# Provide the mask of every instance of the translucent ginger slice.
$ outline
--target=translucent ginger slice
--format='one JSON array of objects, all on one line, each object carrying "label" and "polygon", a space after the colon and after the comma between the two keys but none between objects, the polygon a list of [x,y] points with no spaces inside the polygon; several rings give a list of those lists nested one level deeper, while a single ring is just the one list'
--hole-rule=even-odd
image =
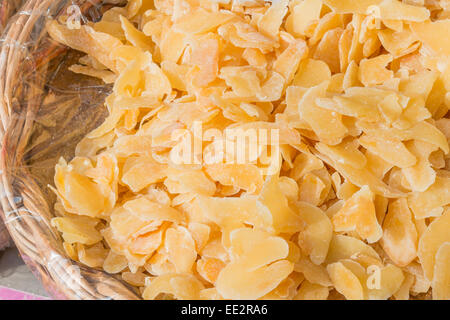
[{"label": "translucent ginger slice", "polygon": [[182,55],[186,47],[186,36],[182,33],[176,31],[171,28],[164,33],[160,43],[159,48],[161,52],[161,59],[163,62],[166,61],[177,63]]},{"label": "translucent ginger slice", "polygon": [[332,12],[328,12],[318,21],[311,36],[308,43],[312,46],[318,43],[324,36],[328,31],[337,28],[344,27],[343,16]]},{"label": "translucent ginger slice", "polygon": [[320,60],[316,60],[308,58],[302,61],[295,76],[292,85],[308,88],[316,86],[323,82],[331,79],[331,71],[329,67],[325,62]]},{"label": "translucent ginger slice", "polygon": [[121,26],[124,32],[127,41],[135,46],[147,51],[153,52],[154,48],[152,41],[151,43],[151,38],[146,36],[143,32],[137,29],[128,19],[121,15],[120,17]]},{"label": "translucent ginger slice", "polygon": [[220,295],[224,297],[225,299],[252,300],[260,298],[274,289],[293,271],[293,264],[286,260],[279,260],[267,266],[262,267],[255,270],[248,270],[238,262],[231,262],[221,271],[216,282],[216,287]]},{"label": "translucent ginger slice", "polygon": [[360,144],[366,149],[382,158],[386,161],[392,164],[401,168],[407,168],[413,166],[417,163],[417,159],[405,146],[401,141],[394,138],[388,139],[386,137],[382,137],[369,135],[364,135],[359,138]]},{"label": "translucent ginger slice", "polygon": [[104,248],[103,244],[100,242],[92,246],[88,247],[80,243],[77,244],[78,258],[80,262],[87,266],[91,268],[97,268],[102,266],[107,255],[108,250]]},{"label": "translucent ginger slice", "polygon": [[203,258],[199,260],[198,259],[196,266],[198,272],[204,279],[213,284],[215,283],[221,270],[225,267],[225,263],[218,259],[212,258]]},{"label": "translucent ginger slice", "polygon": [[291,33],[298,36],[305,35],[305,32],[309,24],[313,21],[319,19],[322,7],[322,1],[318,0],[307,0],[300,2],[294,2],[293,7],[291,10],[292,12],[288,17],[286,23],[286,29]]},{"label": "translucent ginger slice", "polygon": [[70,244],[77,243],[88,245],[92,245],[102,240],[102,236],[96,227],[99,222],[99,220],[88,217],[81,217],[74,216],[72,217],[57,217],[52,219],[51,224],[58,229],[58,231],[62,232],[62,235],[65,241]]},{"label": "translucent ginger slice", "polygon": [[407,142],[406,145],[411,152],[415,155],[418,160],[416,164],[409,168],[405,168],[401,170],[406,180],[411,188],[413,192],[425,192],[435,181],[436,177],[436,173],[433,168],[429,160],[430,156],[433,152],[438,150],[437,146],[425,142],[419,141],[415,141],[411,142]]},{"label": "translucent ginger slice", "polygon": [[273,230],[273,221],[272,215],[268,208],[265,206],[254,197],[228,198],[218,198],[199,196],[196,201],[204,217],[210,221],[214,222],[223,229],[227,230],[231,230],[242,227],[246,224],[250,224],[258,228],[269,231]]},{"label": "translucent ginger slice", "polygon": [[119,39],[115,38],[108,34],[95,31],[95,30],[88,26],[83,26],[79,29],[70,30],[67,26],[60,24],[55,20],[53,20],[47,23],[46,27],[51,37],[58,42],[66,45],[72,48],[83,52],[95,58],[109,69],[116,73],[117,71],[115,61],[110,59],[110,52],[116,48],[122,45],[122,43]]},{"label": "translucent ginger slice", "polygon": [[223,185],[230,186],[236,186],[247,191],[249,193],[259,193],[263,185],[263,179],[261,175],[260,171],[255,165],[247,164],[213,164],[205,167],[206,173],[215,181],[217,181]]},{"label": "translucent ginger slice", "polygon": [[171,168],[168,173],[168,177],[165,181],[165,184],[168,188],[169,192],[174,193],[195,193],[208,196],[214,195],[216,188],[215,183],[208,178],[203,171],[199,170],[185,170],[175,169]]},{"label": "translucent ginger slice", "polygon": [[295,296],[292,300],[327,300],[327,299],[329,295],[329,288],[327,287],[316,284],[310,283],[310,282],[306,280],[304,281],[303,281]]},{"label": "translucent ginger slice", "polygon": [[301,153],[294,159],[293,169],[291,170],[290,177],[294,179],[294,180],[298,180],[302,178],[306,174],[313,171],[318,170],[323,168],[324,166],[323,162],[318,158],[312,154],[308,153]]},{"label": "translucent ginger slice", "polygon": [[121,275],[123,280],[129,284],[133,286],[140,287],[144,287],[146,282],[146,278],[148,278],[148,276],[142,272],[138,271],[139,272],[123,272]]},{"label": "translucent ginger slice", "polygon": [[326,186],[324,182],[320,177],[313,173],[306,173],[299,182],[299,200],[310,204],[315,206],[319,206],[323,200],[322,196],[326,191]]},{"label": "translucent ginger slice", "polygon": [[346,13],[371,14],[375,14],[377,18],[392,20],[397,20],[416,21],[420,22],[429,19],[430,13],[427,8],[423,7],[406,4],[406,3],[394,0],[347,0],[343,1],[339,0],[324,0],[324,3],[337,12],[342,14]]},{"label": "translucent ginger slice", "polygon": [[299,245],[306,254],[310,257],[311,261],[317,265],[323,264],[327,256],[328,250],[333,234],[333,226],[327,215],[320,209],[304,202],[298,202],[295,206],[304,226],[303,230],[299,233],[298,240]]},{"label": "translucent ginger slice", "polygon": [[184,217],[181,212],[167,205],[164,205],[157,202],[151,200],[144,196],[142,196],[135,199],[127,201],[123,204],[123,208],[130,212],[133,216],[134,215],[147,222],[158,220],[159,221],[167,221],[176,223],[180,223],[184,221]]},{"label": "translucent ginger slice", "polygon": [[198,8],[178,20],[173,26],[174,30],[184,33],[189,34],[196,34],[205,33],[211,31],[233,19],[234,15],[230,12],[224,11],[214,12],[210,12],[202,8]]},{"label": "translucent ginger slice", "polygon": [[362,241],[353,237],[342,235],[334,234],[332,239],[330,245],[325,264],[329,264],[338,261],[342,259],[349,259],[358,255],[361,254],[374,258],[378,260],[381,260],[379,256],[375,250],[371,247]]},{"label": "translucent ginger slice", "polygon": [[280,187],[278,173],[277,175],[269,176],[264,184],[261,192],[258,198],[261,203],[269,209],[273,220],[273,226],[276,231],[280,233],[294,233],[300,231],[301,227],[301,221],[298,215],[290,208],[286,197],[283,193]]},{"label": "translucent ginger slice", "polygon": [[199,252],[203,249],[208,242],[211,232],[211,227],[205,224],[200,223],[196,222],[192,222],[188,224],[188,230],[190,231],[191,235],[195,242],[196,246],[196,251]]},{"label": "translucent ginger slice", "polygon": [[150,255],[154,253],[161,245],[163,241],[163,234],[167,228],[168,224],[163,224],[159,230],[154,231],[150,232],[141,231],[138,233],[143,233],[130,240],[128,248],[131,253],[137,255]]},{"label": "translucent ginger slice", "polygon": [[81,74],[102,79],[105,84],[115,83],[114,82],[117,77],[113,72],[106,70],[98,70],[91,67],[79,65],[76,64],[69,67],[69,70],[75,73]]},{"label": "translucent ginger slice", "polygon": [[230,234],[230,254],[232,261],[239,261],[243,267],[249,270],[255,270],[275,261],[287,258],[289,253],[289,245],[283,238],[273,236],[263,231],[246,228],[234,229]]},{"label": "translucent ginger slice", "polygon": [[333,284],[337,291],[345,296],[347,300],[364,300],[364,290],[358,277],[350,270],[340,262],[336,262],[328,265],[327,269]]},{"label": "translucent ginger slice", "polygon": [[418,251],[418,256],[423,268],[426,278],[430,281],[432,281],[434,274],[434,270],[436,263],[436,254],[441,246],[445,243],[450,241],[450,233],[448,232],[450,227],[450,210],[447,209],[442,215],[429,224],[428,228],[419,240]]},{"label": "translucent ginger slice", "polygon": [[281,0],[272,3],[258,22],[258,29],[264,34],[270,37],[275,38],[278,36],[280,27],[281,27],[284,18],[288,11],[288,7],[289,1],[287,0]]},{"label": "translucent ginger slice", "polygon": [[417,232],[412,215],[408,207],[406,199],[402,198],[390,203],[388,212],[384,219],[383,226],[383,235],[381,242],[383,249],[396,265],[400,267],[404,267],[413,261],[417,256],[417,251],[418,237]]},{"label": "translucent ginger slice", "polygon": [[[367,293],[367,298],[370,300],[386,300],[393,296],[394,293],[398,291],[402,284],[404,279],[404,275],[401,269],[389,263],[388,265],[380,269],[380,284],[379,288],[375,287],[376,288],[368,288]],[[370,282],[370,278],[366,282],[366,286]],[[375,276],[375,274],[372,275]]]},{"label": "translucent ginger slice", "polygon": [[442,207],[450,203],[450,178],[437,176],[434,183],[424,192],[415,192],[411,194],[408,198],[408,203],[410,207],[413,212],[416,219],[421,219],[436,216],[440,216],[443,210]]},{"label": "translucent ginger slice", "polygon": [[72,166],[67,166],[64,160],[61,160],[56,166],[55,179],[55,186],[64,206],[65,210],[73,214],[84,215],[92,217],[100,216],[107,208],[107,199],[98,185],[87,177],[74,171]]},{"label": "translucent ginger slice", "polygon": [[410,30],[404,30],[400,32],[396,32],[392,30],[386,29],[378,31],[378,36],[384,48],[391,54],[396,58],[409,54],[411,49],[416,48],[412,45],[417,41],[417,39]]},{"label": "translucent ginger slice", "polygon": [[257,70],[245,66],[243,67],[225,67],[221,68],[219,76],[220,78],[225,80],[228,86],[230,86],[235,94],[239,97],[243,98],[245,97],[249,98],[255,96],[262,91],[261,90],[260,78],[258,75]]},{"label": "translucent ginger slice", "polygon": [[218,37],[207,34],[209,35],[189,41],[190,46],[192,50],[189,55],[189,63],[199,69],[198,71],[194,70],[192,82],[194,86],[205,87],[217,78],[219,70],[219,41]]},{"label": "translucent ginger slice", "polygon": [[112,250],[110,250],[103,263],[103,268],[107,273],[114,274],[120,273],[122,271],[128,266],[128,262],[125,256],[118,254],[117,254]]},{"label": "translucent ginger slice", "polygon": [[413,276],[414,280],[410,290],[412,294],[416,295],[421,293],[425,293],[428,292],[431,286],[431,281],[426,278],[424,274],[424,271],[421,264],[415,261],[411,263],[411,264],[404,268],[407,273]]},{"label": "translucent ginger slice", "polygon": [[360,63],[359,74],[359,78],[362,83],[366,86],[375,86],[373,85],[381,84],[390,79],[393,78],[393,71],[385,69],[385,68],[393,59],[392,55],[387,54],[383,55],[380,55],[374,58],[368,59],[363,59]]},{"label": "translucent ginger slice", "polygon": [[361,169],[365,167],[367,163],[367,160],[365,156],[359,149],[359,145],[356,140],[347,140],[349,141],[344,141],[340,144],[335,146],[329,146],[323,143],[319,143],[315,146],[318,151],[326,155],[331,158],[335,161],[339,161],[356,168]]},{"label": "translucent ginger slice", "polygon": [[264,53],[271,51],[277,44],[274,40],[266,36],[259,32],[254,28],[250,25],[244,22],[239,21],[230,23],[223,25],[218,28],[218,34],[223,38],[228,40],[235,46],[241,48],[251,48],[260,49]]},{"label": "translucent ginger slice", "polygon": [[299,109],[300,118],[305,119],[314,131],[323,142],[333,145],[340,143],[347,133],[347,128],[343,125],[341,116],[335,112],[324,109],[318,106],[314,101],[318,98],[324,97],[329,84],[329,82],[327,81],[315,87],[310,88],[305,94],[301,100],[298,107]]},{"label": "translucent ginger slice", "polygon": [[449,153],[450,149],[445,135],[434,125],[426,121],[422,121],[409,128],[402,130],[395,128],[389,128],[382,125],[372,124],[364,122],[358,122],[356,125],[369,135],[373,136],[374,135],[384,139],[397,139],[402,141],[411,140],[417,140],[427,142],[435,145],[444,151],[445,154]]},{"label": "translucent ginger slice", "polygon": [[135,155],[148,155],[152,148],[152,141],[151,137],[142,135],[125,135],[117,138],[114,143],[112,150],[118,157],[126,158]]},{"label": "translucent ginger slice", "polygon": [[167,175],[167,165],[164,165],[157,162],[151,157],[131,157],[126,159],[125,163],[123,167],[123,171],[121,181],[127,186],[134,192],[138,192],[152,184],[162,181]]},{"label": "translucent ginger slice", "polygon": [[197,258],[197,252],[195,248],[195,242],[192,237],[190,233],[186,228],[178,226],[167,229],[164,242],[165,248],[168,254],[169,259],[174,265],[177,273],[190,273],[195,262]]},{"label": "translucent ginger slice", "polygon": [[181,300],[198,300],[200,297],[200,291],[204,289],[204,286],[195,276],[187,274],[168,274],[152,278],[149,284],[145,289],[142,295],[145,300],[155,300],[159,295],[164,294],[168,294],[173,295],[176,299]]},{"label": "translucent ginger slice", "polygon": [[374,195],[367,186],[366,186],[356,193],[349,199],[345,203],[341,210],[332,217],[332,221],[334,226],[335,231],[341,232],[342,231],[350,231],[355,230],[359,235],[370,243],[374,243],[380,239],[382,235],[382,231],[381,227],[378,223],[374,203]]},{"label": "translucent ginger slice", "polygon": [[332,283],[329,276],[325,266],[321,265],[314,264],[308,257],[303,256],[294,264],[294,269],[296,272],[300,272],[304,275],[305,279],[311,283],[320,285],[326,287],[332,286]]},{"label": "translucent ginger slice", "polygon": [[200,293],[200,300],[224,300],[217,291],[217,290],[214,286],[213,288],[209,288],[201,290]]},{"label": "translucent ginger slice", "polygon": [[330,69],[333,74],[337,73],[341,70],[340,65],[340,56],[335,53],[339,51],[339,41],[344,30],[339,27],[327,31],[322,38],[317,47],[314,53],[314,59],[321,60],[327,63]]},{"label": "translucent ginger slice", "polygon": [[411,28],[415,35],[425,44],[429,47],[435,52],[440,55],[450,55],[450,46],[447,41],[442,41],[442,36],[446,34],[450,28],[450,21],[447,19],[438,21],[419,23],[415,23],[411,24]]},{"label": "translucent ginger slice", "polygon": [[405,277],[403,282],[399,289],[395,292],[393,296],[394,296],[396,300],[410,300],[410,291],[415,279],[413,278],[415,277],[408,273],[403,274]]},{"label": "translucent ginger slice", "polygon": [[325,156],[319,155],[321,159],[331,165],[343,176],[353,184],[361,188],[366,185],[370,187],[373,192],[379,195],[390,198],[404,197],[405,195],[400,191],[391,186],[386,184],[373,173],[365,168],[363,169],[359,169],[327,159]]},{"label": "translucent ginger slice", "polygon": [[432,294],[434,300],[449,300],[450,298],[450,242],[444,242],[440,247],[436,254],[435,258],[435,262],[433,275],[432,288],[433,289]]},{"label": "translucent ginger slice", "polygon": [[273,68],[274,71],[283,76],[287,84],[291,82],[301,62],[306,56],[308,53],[308,48],[306,42],[302,40],[298,40],[288,46],[278,57],[274,63]]}]

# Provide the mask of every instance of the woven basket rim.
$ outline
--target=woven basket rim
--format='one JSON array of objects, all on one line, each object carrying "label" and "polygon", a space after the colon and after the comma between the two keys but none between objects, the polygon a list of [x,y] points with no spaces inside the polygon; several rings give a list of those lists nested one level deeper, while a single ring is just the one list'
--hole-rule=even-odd
[{"label": "woven basket rim", "polygon": [[[56,230],[50,225],[50,220],[53,216],[53,211],[46,202],[42,191],[24,165],[24,152],[33,127],[33,117],[39,109],[40,103],[33,95],[37,90],[19,79],[26,65],[30,66],[29,57],[24,49],[32,37],[36,37],[36,24],[44,13],[49,13],[49,9],[56,4],[63,4],[62,8],[75,2],[83,9],[92,5],[101,4],[103,0],[81,0],[77,1],[59,0],[26,0],[18,14],[11,18],[12,23],[6,28],[0,47],[0,136],[1,140],[0,165],[0,178],[1,206],[3,210],[0,214],[5,223],[14,242],[28,266],[41,281],[49,294],[58,299],[111,299],[115,300],[140,299],[133,289],[124,282],[105,272],[85,267],[69,258],[62,247],[62,241]],[[31,67],[38,68],[45,64],[53,57],[65,49],[52,43],[43,56],[33,56]],[[37,76],[33,85],[39,85],[43,88],[44,84]],[[46,33],[42,27],[42,34],[37,38],[42,39]]]}]

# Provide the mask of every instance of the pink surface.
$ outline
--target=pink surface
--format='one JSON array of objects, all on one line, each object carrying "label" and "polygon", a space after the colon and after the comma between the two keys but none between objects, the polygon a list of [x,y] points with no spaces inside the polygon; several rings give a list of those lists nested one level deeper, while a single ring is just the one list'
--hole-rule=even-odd
[{"label": "pink surface", "polygon": [[38,296],[20,291],[0,286],[0,300],[48,300],[50,299],[44,297]]}]

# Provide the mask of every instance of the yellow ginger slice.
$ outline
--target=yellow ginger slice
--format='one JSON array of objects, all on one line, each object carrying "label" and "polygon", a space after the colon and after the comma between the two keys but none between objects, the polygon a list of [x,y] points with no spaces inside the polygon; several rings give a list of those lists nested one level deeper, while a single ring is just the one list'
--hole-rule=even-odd
[{"label": "yellow ginger slice", "polygon": [[279,233],[293,233],[298,232],[301,228],[301,222],[300,218],[290,207],[287,199],[280,187],[278,173],[277,175],[269,176],[264,185],[258,198],[261,203],[269,209],[272,216],[274,229]]},{"label": "yellow ginger slice", "polygon": [[327,300],[327,299],[329,295],[329,288],[327,287],[316,284],[310,283],[310,282],[306,280],[304,281],[303,281],[294,298],[292,299],[297,300]]},{"label": "yellow ginger slice", "polygon": [[318,265],[322,264],[326,259],[333,232],[333,227],[331,222],[327,215],[323,211],[316,207],[307,203],[302,202],[298,202],[295,206],[304,226],[298,237],[299,246],[302,248],[303,252],[309,256],[312,262]]},{"label": "yellow ginger slice", "polygon": [[147,300],[154,300],[164,294],[172,295],[175,298],[181,300],[198,300],[200,297],[200,291],[204,289],[204,286],[195,276],[187,274],[169,274],[160,276],[151,279],[149,285],[145,289],[143,293],[143,298]]},{"label": "yellow ginger slice", "polygon": [[433,299],[438,300],[450,300],[450,276],[449,272],[450,268],[450,242],[445,242],[447,243],[443,243],[437,252],[435,258],[435,262],[433,279],[432,283],[433,293]]},{"label": "yellow ginger slice", "polygon": [[53,218],[51,222],[52,226],[56,227],[62,234],[64,241],[71,244],[74,243],[78,243],[88,245],[92,245],[102,240],[102,236],[96,227],[100,221],[89,217],[76,216],[72,217],[61,217]]},{"label": "yellow ginger slice", "polygon": [[437,218],[430,224],[425,232],[422,236],[419,241],[418,252],[418,256],[423,268],[426,277],[430,282],[433,278],[434,274],[434,270],[436,262],[436,254],[441,246],[445,243],[450,241],[450,233],[448,232],[450,225],[450,211],[447,209],[442,216]]},{"label": "yellow ginger slice", "polygon": [[255,227],[270,231],[273,230],[273,220],[272,215],[268,208],[260,202],[255,197],[229,198],[218,198],[199,196],[196,201],[204,217],[226,230],[231,230],[242,227],[246,224],[250,224]]},{"label": "yellow ginger slice", "polygon": [[238,188],[246,190],[249,193],[259,193],[263,185],[263,179],[261,175],[260,170],[255,165],[247,164],[213,164],[205,167],[205,172],[215,181],[217,181],[223,185],[228,186],[237,186]]},{"label": "yellow ginger slice", "polygon": [[364,135],[359,138],[360,144],[366,149],[382,158],[386,161],[392,164],[401,168],[407,168],[412,166],[416,164],[417,160],[415,156],[409,151],[401,141],[394,138],[388,139],[383,137],[375,136]]},{"label": "yellow ginger slice", "polygon": [[364,290],[358,277],[349,269],[340,262],[336,262],[328,265],[327,269],[334,286],[338,292],[345,296],[347,300],[364,300]]},{"label": "yellow ginger slice", "polygon": [[450,178],[437,176],[434,183],[424,192],[415,192],[411,194],[408,198],[408,203],[415,216],[416,219],[421,219],[429,217],[437,217],[441,215],[443,211],[443,207],[450,203]]},{"label": "yellow ginger slice", "polygon": [[417,232],[412,215],[408,207],[406,199],[402,198],[403,199],[398,199],[390,203],[388,212],[384,219],[383,226],[383,236],[381,240],[381,244],[384,250],[387,254],[397,266],[404,267],[413,261],[417,256],[417,249],[418,237]]},{"label": "yellow ginger slice", "polygon": [[335,231],[341,232],[342,231],[350,231],[355,230],[359,235],[370,243],[374,243],[380,239],[382,235],[382,231],[381,227],[378,223],[374,203],[374,195],[367,186],[365,186],[346,201],[344,205],[332,218]]},{"label": "yellow ginger slice", "polygon": [[223,268],[219,275],[216,283],[216,287],[221,296],[227,299],[255,299],[260,298],[274,289],[293,271],[293,264],[287,260],[281,260],[288,256],[289,248],[287,244],[282,238],[272,237],[251,229],[237,229],[231,235],[231,240],[232,250],[236,259]]},{"label": "yellow ginger slice", "polygon": [[190,273],[195,262],[197,258],[197,253],[195,247],[195,242],[190,233],[186,228],[178,226],[180,227],[172,227],[167,230],[165,236],[165,240],[164,244],[169,257],[169,261],[171,261],[175,267],[177,273]]},{"label": "yellow ginger slice", "polygon": [[324,109],[318,106],[315,102],[317,98],[322,98],[325,94],[329,84],[329,82],[327,81],[315,87],[310,88],[305,94],[299,103],[298,107],[300,118],[306,120],[313,130],[323,142],[333,145],[340,143],[347,133],[347,128],[343,125],[341,116],[335,112]]},{"label": "yellow ginger slice", "polygon": [[342,259],[349,259],[354,256],[362,254],[377,259],[375,260],[380,260],[380,258],[376,251],[371,247],[362,241],[353,237],[342,235],[338,235],[334,234],[331,242],[326,260],[327,265],[328,264],[339,261]]}]

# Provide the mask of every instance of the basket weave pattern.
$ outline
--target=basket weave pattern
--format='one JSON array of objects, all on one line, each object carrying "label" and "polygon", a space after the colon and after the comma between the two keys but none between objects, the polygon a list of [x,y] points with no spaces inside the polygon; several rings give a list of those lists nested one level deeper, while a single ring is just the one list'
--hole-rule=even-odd
[{"label": "basket weave pattern", "polygon": [[[2,34],[7,24],[10,17],[15,14],[15,13],[19,8],[23,0],[9,0],[0,2],[0,35]],[[8,231],[7,231],[6,227],[0,218],[0,251],[10,246],[11,242]]]},{"label": "basket weave pattern", "polygon": [[10,22],[4,33],[0,48],[0,135],[2,148],[0,154],[0,171],[1,217],[4,221],[12,238],[24,259],[52,296],[59,299],[139,299],[137,294],[122,281],[101,271],[87,268],[69,259],[62,248],[62,241],[56,230],[49,223],[53,216],[52,201],[45,189],[29,169],[30,156],[28,152],[34,130],[37,125],[35,120],[42,107],[48,79],[47,71],[49,62],[67,49],[50,42],[44,28],[45,17],[54,17],[68,6],[76,2],[83,11],[103,2],[99,0],[94,1],[36,0],[28,0]]}]

